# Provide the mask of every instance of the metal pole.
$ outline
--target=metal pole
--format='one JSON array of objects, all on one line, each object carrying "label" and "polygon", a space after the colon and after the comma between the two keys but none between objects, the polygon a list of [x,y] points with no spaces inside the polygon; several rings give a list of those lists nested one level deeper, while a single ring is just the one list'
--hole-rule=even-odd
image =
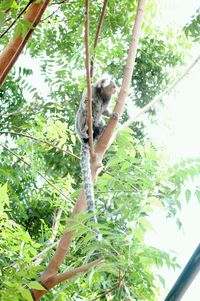
[{"label": "metal pole", "polygon": [[200,243],[198,246],[191,257],[173,286],[168,294],[164,300],[165,301],[177,301],[181,300],[186,291],[200,270]]}]

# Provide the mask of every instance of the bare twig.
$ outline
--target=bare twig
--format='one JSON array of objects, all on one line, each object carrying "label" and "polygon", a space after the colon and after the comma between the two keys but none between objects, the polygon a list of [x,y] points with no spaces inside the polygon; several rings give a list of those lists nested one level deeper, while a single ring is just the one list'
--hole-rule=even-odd
[{"label": "bare twig", "polygon": [[53,12],[43,19],[41,19],[40,23],[41,21],[41,23],[53,16],[55,13],[56,15],[56,13],[60,8],[59,6],[58,8],[53,11]]},{"label": "bare twig", "polygon": [[175,88],[185,77],[193,68],[200,60],[200,54],[192,63],[189,67],[187,67],[180,77],[170,86],[167,89],[157,96],[141,109],[139,110],[137,114],[136,114],[119,127],[118,132],[123,130],[129,126],[135,121],[143,114],[149,110],[151,108],[158,102],[166,95],[171,93]]},{"label": "bare twig", "polygon": [[46,248],[41,252],[34,257],[33,260],[33,265],[37,266],[38,265],[42,262],[47,252],[58,245],[58,241],[55,242],[51,244],[48,244]]},{"label": "bare twig", "polygon": [[108,294],[120,287],[121,283],[121,281],[119,281],[109,289],[104,292],[100,294],[95,298],[89,301],[95,301],[102,298],[103,297],[104,297]]},{"label": "bare twig", "polygon": [[29,138],[29,139],[34,140],[38,142],[43,143],[49,146],[50,147],[57,149],[79,160],[80,160],[79,157],[70,152],[51,143],[45,140],[38,138],[36,138],[28,134],[26,134],[19,132],[10,131],[6,130],[7,131],[0,131],[0,133],[5,134],[10,134],[17,135]]},{"label": "bare twig", "polygon": [[57,2],[53,2],[52,5],[57,5],[65,3],[69,3],[69,4],[78,2],[76,1],[62,0],[64,1]]},{"label": "bare twig", "polygon": [[125,274],[122,276],[121,277],[119,273],[119,278],[117,282],[109,289],[102,293],[101,293],[95,298],[89,301],[95,301],[105,296],[111,292],[115,290],[120,287],[125,276]]},{"label": "bare twig", "polygon": [[56,237],[56,236],[58,232],[59,225],[63,210],[61,209],[63,208],[59,208],[57,212],[56,217],[55,217],[53,226],[51,238],[50,237],[49,243],[51,244],[55,241]]},{"label": "bare twig", "polygon": [[[66,199],[71,201],[73,204],[73,201],[61,190],[54,184],[45,177],[41,172],[37,171],[38,174],[51,186],[56,190],[58,191],[60,195]],[[20,160],[21,161],[26,165],[30,167],[31,168],[32,168],[31,164],[30,164],[21,157],[14,152],[12,151],[7,147],[1,143],[0,144],[0,145],[10,153]]]},{"label": "bare twig", "polygon": [[93,76],[94,68],[95,52],[97,46],[98,40],[100,33],[103,22],[106,9],[108,1],[109,0],[104,0],[104,1],[100,17],[96,33],[94,42],[93,51],[94,51],[93,54],[91,61],[90,74],[91,79]]},{"label": "bare twig", "polygon": [[87,90],[87,110],[89,138],[90,150],[91,158],[95,157],[94,156],[94,152],[93,135],[92,116],[92,92],[90,76],[90,61],[89,42],[89,0],[85,0],[86,17],[85,22],[85,49],[86,55],[85,60],[86,70]]},{"label": "bare twig", "polygon": [[14,20],[7,28],[0,36],[1,39],[14,25],[21,16],[27,9],[31,4],[34,0],[30,0],[27,4],[16,17]]},{"label": "bare twig", "polygon": [[[0,113],[0,117],[9,117],[14,115],[18,115],[27,113],[32,112],[35,110],[39,109],[56,107],[57,103],[56,105],[53,103],[49,103],[41,105],[36,103],[36,104],[33,105],[29,107],[25,108],[22,110],[16,111],[9,113]],[[58,104],[60,105],[65,104],[65,101],[63,101]]]}]

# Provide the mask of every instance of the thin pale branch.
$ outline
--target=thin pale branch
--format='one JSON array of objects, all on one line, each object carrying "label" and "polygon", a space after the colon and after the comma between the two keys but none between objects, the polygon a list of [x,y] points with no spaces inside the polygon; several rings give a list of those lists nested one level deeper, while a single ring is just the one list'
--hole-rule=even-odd
[{"label": "thin pale branch", "polygon": [[[40,105],[36,103],[34,106],[31,106],[23,109],[23,110],[11,112],[12,113],[0,113],[0,117],[5,117],[5,118],[15,115],[26,114],[24,113],[34,112],[34,110],[46,108],[49,109],[47,108],[52,108],[54,105],[56,108],[57,103],[56,105],[53,103],[49,103],[42,105]],[[63,101],[59,103],[61,105],[66,103],[67,102]]]},{"label": "thin pale branch", "polygon": [[[57,240],[56,242],[55,242],[50,245],[49,245],[41,252],[34,257],[32,259],[34,267],[35,266],[39,265],[43,260],[44,257],[46,253],[54,247],[57,246],[58,242]],[[4,270],[11,268],[14,268],[18,270],[20,269],[19,264],[15,262],[16,263],[13,263],[7,266],[3,267],[3,271]]]},{"label": "thin pale branch", "polygon": [[46,17],[40,21],[41,23],[52,17],[55,13],[56,15],[56,12],[61,8],[59,7],[56,9],[50,14]]},{"label": "thin pale branch", "polygon": [[[45,177],[41,172],[37,171],[38,174],[51,186],[56,190],[57,190],[62,197],[64,197],[64,199],[70,200],[73,204],[73,201],[61,190],[54,184]],[[21,161],[26,165],[30,167],[31,168],[32,168],[31,164],[30,164],[21,157],[1,143],[0,144],[0,145],[10,153],[20,160]]]},{"label": "thin pale branch", "polygon": [[94,69],[95,53],[99,37],[101,30],[101,29],[103,22],[106,9],[108,1],[109,0],[104,0],[103,6],[102,9],[100,16],[98,25],[95,37],[93,49],[93,55],[91,60],[90,75],[91,79],[93,76]]},{"label": "thin pale branch", "polygon": [[[137,48],[139,40],[139,34],[141,29],[142,21],[144,11],[145,1],[147,0],[139,0],[134,25],[132,31],[132,35],[127,59],[121,88],[118,97],[114,110],[114,112],[118,114],[120,116],[124,107],[130,85],[133,72],[136,55]],[[99,155],[99,160],[102,160],[104,154],[105,154],[106,150],[109,146],[115,129],[118,121],[112,118],[109,121],[107,126],[105,130],[99,140],[97,144],[96,151]]]},{"label": "thin pale branch", "polygon": [[43,261],[44,257],[48,251],[52,249],[53,248],[58,245],[58,241],[57,241],[49,245],[47,245],[47,246],[43,251],[36,255],[33,259],[33,265],[37,266]]},{"label": "thin pale branch", "polygon": [[90,76],[90,61],[89,42],[89,0],[85,0],[85,11],[86,9],[85,18],[85,62],[86,70],[87,90],[87,113],[88,123],[89,141],[91,158],[95,157],[94,156],[94,150],[93,135],[92,116],[92,92]]},{"label": "thin pale branch", "polygon": [[200,54],[192,63],[189,67],[186,68],[180,77],[176,80],[164,91],[157,96],[141,109],[139,110],[137,114],[136,114],[119,127],[118,132],[123,130],[128,127],[135,121],[143,114],[145,113],[164,97],[166,95],[170,94],[176,87],[188,74],[195,66],[200,60]]},{"label": "thin pale branch", "polygon": [[63,210],[60,207],[57,212],[56,217],[55,217],[53,226],[52,230],[52,234],[49,240],[49,244],[51,244],[55,241],[58,231],[59,225]]},{"label": "thin pale branch", "polygon": [[63,149],[64,148],[61,148],[45,140],[38,138],[36,138],[28,134],[26,134],[18,132],[11,131],[5,130],[7,131],[0,131],[0,133],[5,134],[11,134],[25,137],[47,145],[50,147],[57,149],[75,158],[76,159],[80,160],[79,157],[68,151]]},{"label": "thin pale branch", "polygon": [[0,36],[0,40],[5,34],[6,36],[7,31],[8,33],[10,29],[14,26],[17,21],[28,8],[34,0],[30,0],[27,4],[16,17],[13,21],[7,28]]},{"label": "thin pale branch", "polygon": [[104,297],[121,286],[122,279],[119,279],[119,281],[109,289],[104,292],[100,294],[95,298],[89,301],[95,301],[99,299],[103,299],[101,298]]},{"label": "thin pale branch", "polygon": [[[56,5],[67,4],[77,3],[74,1],[65,0],[57,3],[52,3],[52,5]],[[46,17],[40,21],[41,23],[53,16],[55,13],[56,15],[56,12],[61,8],[59,7],[56,9],[50,14]]]}]

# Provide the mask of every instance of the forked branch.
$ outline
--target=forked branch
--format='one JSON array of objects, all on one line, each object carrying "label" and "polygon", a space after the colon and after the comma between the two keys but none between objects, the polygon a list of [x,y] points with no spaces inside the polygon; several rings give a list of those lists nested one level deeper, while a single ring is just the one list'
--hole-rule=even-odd
[{"label": "forked branch", "polygon": [[[145,2],[145,0],[139,0],[138,5],[137,11],[132,33],[132,37],[126,65],[125,69],[124,74],[123,82],[115,109],[115,112],[121,114],[127,96],[130,83],[133,71],[134,64],[141,26]],[[65,232],[62,236],[56,251],[52,259],[44,272],[40,278],[40,282],[48,289],[50,288],[48,282],[56,276],[60,265],[61,265],[64,260],[65,256],[68,251],[70,247],[74,232],[70,231],[71,232]],[[107,127],[99,141],[96,150],[96,154],[95,159],[92,163],[92,167],[93,177],[97,176],[97,170],[96,166],[102,161],[104,153],[108,147],[115,128],[117,124],[117,120],[111,119]],[[86,206],[85,198],[85,194],[82,190],[81,193],[77,200],[73,211],[72,216],[75,214],[85,210]],[[39,300],[41,296],[45,294],[45,291],[42,291],[36,298],[37,290],[34,290],[35,300]]]},{"label": "forked branch", "polygon": [[[43,283],[42,284],[45,289],[47,285],[47,290],[57,285],[62,282],[72,278],[73,277],[80,273],[82,273],[86,272],[92,268],[101,264],[104,262],[104,258],[102,257],[98,259],[82,266],[73,270],[65,272],[59,275],[55,275],[55,276],[48,279],[45,287]],[[32,293],[33,297],[35,301],[40,299],[41,296],[44,295],[45,291],[43,290],[34,290],[33,288]]]}]

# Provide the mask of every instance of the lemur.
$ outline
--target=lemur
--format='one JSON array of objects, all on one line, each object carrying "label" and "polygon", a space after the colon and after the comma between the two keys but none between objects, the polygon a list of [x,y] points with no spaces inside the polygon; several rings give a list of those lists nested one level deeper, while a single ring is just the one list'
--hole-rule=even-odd
[{"label": "lemur", "polygon": [[[77,133],[81,143],[81,152],[80,161],[83,183],[84,189],[86,194],[87,206],[87,212],[92,213],[94,217],[91,219],[97,223],[97,219],[95,214],[94,193],[90,164],[89,138],[88,127],[87,104],[87,98],[85,93],[82,98],[79,108],[76,115],[75,125]],[[98,140],[102,133],[105,127],[105,125],[102,119],[102,115],[118,119],[118,113],[110,113],[107,109],[110,102],[112,96],[116,91],[116,86],[114,82],[108,78],[104,78],[96,82],[92,87],[92,115],[93,135],[94,143]]]}]

